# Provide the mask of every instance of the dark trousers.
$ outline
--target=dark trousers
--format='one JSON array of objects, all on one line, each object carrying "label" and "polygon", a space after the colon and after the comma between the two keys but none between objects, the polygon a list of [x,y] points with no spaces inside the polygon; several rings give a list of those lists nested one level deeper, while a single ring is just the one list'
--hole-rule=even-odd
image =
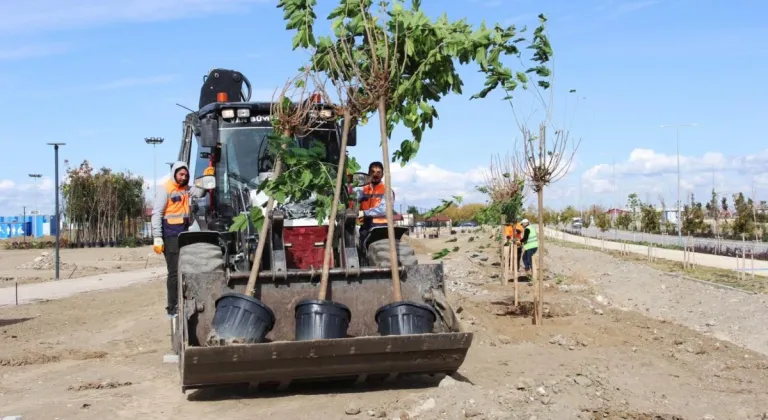
[{"label": "dark trousers", "polygon": [[524,252],[522,246],[519,246],[518,245],[516,255],[517,253],[517,264],[516,266],[518,270],[521,268],[521,259]]},{"label": "dark trousers", "polygon": [[177,314],[178,310],[178,264],[179,254],[178,237],[174,236],[175,237],[164,237],[164,256],[166,261],[168,274],[167,275],[167,304],[166,309],[169,315]]},{"label": "dark trousers", "polygon": [[536,253],[537,249],[537,246],[536,248],[532,248],[524,251],[523,256],[523,261],[526,270],[531,270],[532,268],[532,258],[535,253]]}]

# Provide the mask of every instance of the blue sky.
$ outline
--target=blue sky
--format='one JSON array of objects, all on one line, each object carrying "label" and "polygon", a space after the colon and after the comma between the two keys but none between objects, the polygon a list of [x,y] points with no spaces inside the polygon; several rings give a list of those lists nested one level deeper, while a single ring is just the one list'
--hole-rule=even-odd
[{"label": "blue sky", "polygon": [[[546,13],[555,55],[554,121],[582,140],[569,175],[548,189],[548,206],[598,203],[608,206],[632,192],[657,203],[660,195],[673,204],[676,191],[675,129],[659,125],[695,122],[697,127],[682,127],[680,147],[683,192],[692,191],[702,198],[712,186],[713,172],[717,189],[728,193],[755,188],[758,199],[768,199],[768,101],[768,83],[765,78],[768,4],[762,1],[668,0],[582,0],[577,2],[529,0],[423,0],[421,6],[433,16],[446,12],[450,18],[535,26],[537,13]],[[291,38],[275,0],[120,0],[42,0],[22,2],[0,1],[4,17],[0,32],[0,110],[4,119],[3,150],[7,152],[0,176],[0,215],[18,214],[37,199],[42,212],[53,212],[53,150],[45,142],[66,142],[59,155],[74,165],[87,158],[93,165],[131,171],[153,181],[153,154],[143,137],[160,135],[167,141],[157,148],[158,179],[176,156],[185,112],[174,103],[195,107],[203,76],[213,67],[234,68],[246,73],[255,88],[254,99],[268,99],[306,58],[305,53],[291,50]],[[473,191],[494,154],[514,153],[520,134],[509,106],[497,95],[482,101],[469,101],[469,96],[482,87],[482,80],[471,68],[464,68],[465,95],[447,98],[438,105],[440,119],[427,135],[415,162],[392,173],[399,204],[428,207],[456,192],[471,202],[485,199]],[[381,159],[376,124],[359,129],[359,146],[350,152],[362,163]],[[523,114],[534,102],[530,94],[520,92],[517,104]],[[335,2],[320,1],[318,31],[328,26],[321,20]],[[407,133],[398,129],[391,142],[398,145]],[[35,186],[28,173],[44,174]]]}]

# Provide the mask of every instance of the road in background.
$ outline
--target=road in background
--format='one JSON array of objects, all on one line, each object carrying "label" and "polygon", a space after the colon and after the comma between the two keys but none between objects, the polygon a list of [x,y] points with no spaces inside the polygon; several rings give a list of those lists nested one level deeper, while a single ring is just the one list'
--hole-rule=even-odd
[{"label": "road in background", "polygon": [[[579,230],[569,226],[561,229],[571,234],[582,235],[594,238],[602,238],[608,240],[629,241],[639,243],[649,243],[664,246],[679,246],[679,239],[676,233],[666,235],[627,231],[612,229],[602,233],[596,226],[592,226]],[[756,254],[768,252],[768,243],[751,240],[742,241],[722,239],[689,237],[684,236],[683,239],[688,239],[690,244],[694,246],[702,246],[711,247],[717,249],[719,253],[724,253],[729,250],[741,250],[745,245],[747,250],[753,250]]]}]

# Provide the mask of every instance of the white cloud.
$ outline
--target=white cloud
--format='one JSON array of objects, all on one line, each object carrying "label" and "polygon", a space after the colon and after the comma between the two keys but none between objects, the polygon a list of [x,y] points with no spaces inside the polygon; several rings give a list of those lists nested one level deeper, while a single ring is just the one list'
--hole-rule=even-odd
[{"label": "white cloud", "polygon": [[481,167],[471,169],[464,172],[452,171],[441,168],[433,164],[426,165],[416,162],[412,162],[403,167],[398,164],[391,165],[392,188],[395,192],[397,208],[401,203],[405,206],[412,205],[423,207],[430,207],[439,203],[441,199],[449,199],[454,195],[462,196],[464,202],[478,201],[483,200],[482,194],[478,193],[475,187],[483,183],[483,174],[485,169]]},{"label": "white cloud", "polygon": [[0,180],[0,191],[8,191],[12,190],[15,186],[16,185],[14,181],[10,180]]},{"label": "white cloud", "polygon": [[[55,214],[55,203],[54,180],[49,177],[43,177],[36,183],[27,180],[20,182],[8,179],[0,179],[0,216],[7,216],[22,215],[25,206],[28,214],[34,209],[36,204],[42,214]],[[144,178],[144,192],[146,200],[151,203],[154,196],[154,179],[150,176]],[[163,184],[171,177],[167,174],[157,179],[158,189],[162,189]],[[62,186],[67,180],[67,176],[63,173],[59,180]]]},{"label": "white cloud", "polygon": [[27,215],[34,209],[36,204],[41,213],[48,214],[54,214],[55,202],[54,183],[52,179],[48,177],[42,177],[36,183],[31,181],[18,182],[8,179],[4,179],[0,180],[0,216],[9,216],[22,215],[26,206]]},{"label": "white cloud", "polygon": [[161,21],[226,13],[240,12],[246,7],[253,4],[268,3],[269,0],[135,0],[112,1],[94,0],[38,0],[34,1],[3,2],[3,25],[0,25],[0,35],[41,32],[50,30],[88,27],[125,22],[138,22]]},{"label": "white cloud", "polygon": [[[582,192],[585,196],[585,204],[594,201],[594,194],[613,194],[615,190],[616,199],[623,203],[629,193],[636,192],[643,200],[647,196],[655,202],[660,195],[665,197],[667,203],[674,203],[677,195],[677,156],[657,152],[653,150],[637,148],[632,151],[627,160],[615,162],[615,188],[614,184],[614,166],[610,164],[599,164],[591,167],[582,174]],[[698,200],[709,196],[714,183],[715,190],[728,196],[739,191],[751,196],[751,188],[755,187],[759,199],[768,197],[768,176],[765,171],[768,166],[768,149],[750,155],[729,157],[717,152],[708,152],[698,156],[680,156],[680,180],[681,200],[685,201],[689,193],[694,193]]]}]

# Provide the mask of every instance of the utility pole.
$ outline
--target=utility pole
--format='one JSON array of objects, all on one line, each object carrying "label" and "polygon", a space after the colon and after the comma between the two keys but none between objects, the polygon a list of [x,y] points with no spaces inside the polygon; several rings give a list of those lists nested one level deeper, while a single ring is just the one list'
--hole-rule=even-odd
[{"label": "utility pole", "polygon": [[23,216],[22,220],[23,224],[22,223],[23,229],[23,241],[25,244],[26,240],[27,233],[26,228],[26,206],[23,206]]},{"label": "utility pole", "polygon": [[580,177],[579,180],[579,192],[578,201],[580,217],[582,220],[582,225],[584,220],[583,217],[583,211],[581,199],[582,195],[582,177]]},{"label": "utility pole", "polygon": [[696,123],[685,123],[683,124],[667,124],[661,125],[661,128],[674,127],[676,128],[676,144],[677,166],[677,225],[679,244],[681,247],[683,244],[681,227],[682,227],[681,201],[680,194],[680,162],[679,143],[679,139],[680,127],[687,126],[696,126]]},{"label": "utility pole", "polygon": [[[616,174],[615,157],[612,158],[613,178],[613,206],[611,206],[615,209],[613,210],[618,210],[617,206],[618,204],[616,195],[617,191]],[[615,211],[614,214],[614,219],[617,215],[617,211]]]},{"label": "utility pole", "polygon": [[[35,209],[31,212],[33,216],[33,220],[32,224],[33,226],[33,230],[32,234],[36,239],[37,235],[36,225],[37,225],[36,215],[39,215],[38,200],[38,191],[35,191],[34,196]],[[34,180],[35,190],[39,189],[38,188],[38,180],[41,178],[42,174],[33,173],[28,176]]]},{"label": "utility pole", "polygon": [[59,154],[59,146],[65,145],[65,143],[48,143],[46,144],[54,146],[55,160],[55,207],[56,229],[55,258],[55,280],[59,280],[60,262],[60,232],[61,224],[59,206]]},{"label": "utility pole", "polygon": [[156,156],[156,146],[163,143],[164,138],[160,137],[146,137],[145,142],[153,146],[153,160],[154,182],[154,191],[155,197],[157,194],[157,179]]}]

